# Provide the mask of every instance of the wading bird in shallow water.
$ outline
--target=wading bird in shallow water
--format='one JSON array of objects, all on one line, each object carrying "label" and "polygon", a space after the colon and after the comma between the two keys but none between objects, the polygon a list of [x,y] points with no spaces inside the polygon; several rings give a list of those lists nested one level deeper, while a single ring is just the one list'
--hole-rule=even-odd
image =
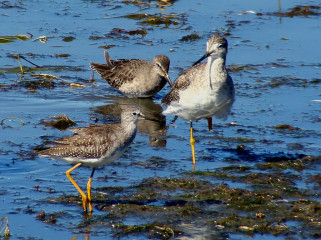
[{"label": "wading bird in shallow water", "polygon": [[135,59],[120,59],[115,61],[110,59],[107,50],[104,52],[106,64],[94,63],[90,63],[90,67],[94,70],[114,88],[118,90],[126,96],[129,97],[136,97],[140,98],[151,97],[160,91],[164,87],[167,81],[172,86],[171,80],[168,75],[170,61],[168,57],[164,55],[156,55],[152,62]]},{"label": "wading bird in shallow water", "polygon": [[[125,108],[121,114],[121,123],[93,125],[86,127],[73,128],[70,130],[76,133],[71,136],[55,141],[58,144],[49,148],[38,152],[38,154],[52,158],[65,161],[75,165],[66,172],[67,177],[80,193],[82,197],[82,207],[86,213],[89,206],[89,212],[92,212],[91,184],[95,169],[101,167],[118,159],[126,150],[133,141],[136,135],[137,127],[137,122],[139,118],[145,118],[137,108]],[[85,194],[70,175],[72,171],[80,166],[88,166],[93,168],[87,186],[87,195]]]},{"label": "wading bird in shallow water", "polygon": [[[226,57],[228,50],[228,41],[217,33],[208,40],[205,54],[187,70],[178,77],[169,93],[163,98],[162,103],[168,107],[163,113],[177,116],[190,121],[190,139],[192,152],[193,164],[195,166],[195,142],[193,135],[192,121],[196,121],[207,117],[210,131],[212,128],[212,116],[221,119],[226,119],[230,112],[234,99],[234,84],[226,69]],[[206,63],[202,63],[200,62],[206,58],[208,59]]]}]

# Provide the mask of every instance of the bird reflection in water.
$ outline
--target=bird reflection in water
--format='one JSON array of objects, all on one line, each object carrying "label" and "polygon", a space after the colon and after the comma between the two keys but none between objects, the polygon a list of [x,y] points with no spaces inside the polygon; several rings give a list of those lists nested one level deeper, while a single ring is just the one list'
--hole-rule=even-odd
[{"label": "bird reflection in water", "polygon": [[92,109],[94,113],[103,115],[110,118],[114,119],[119,117],[123,109],[127,106],[138,108],[142,113],[146,117],[143,119],[139,119],[137,125],[137,129],[140,133],[149,135],[149,144],[152,146],[166,147],[166,141],[165,137],[167,129],[166,124],[166,117],[162,113],[162,107],[149,98],[131,98],[115,96],[108,97],[113,100],[114,104],[101,106]]}]

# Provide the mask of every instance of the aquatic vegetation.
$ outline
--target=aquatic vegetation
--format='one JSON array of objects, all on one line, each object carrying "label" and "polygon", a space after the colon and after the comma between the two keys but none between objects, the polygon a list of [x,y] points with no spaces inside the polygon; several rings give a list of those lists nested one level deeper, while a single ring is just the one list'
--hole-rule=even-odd
[{"label": "aquatic vegetation", "polygon": [[62,40],[62,41],[67,42],[71,42],[76,39],[75,37],[71,36],[66,36],[68,37],[64,37]]},{"label": "aquatic vegetation", "polygon": [[47,117],[47,119],[54,119],[52,120],[45,121],[44,119],[40,121],[46,126],[51,126],[60,130],[64,130],[76,124],[75,121],[74,121],[68,117],[64,114],[63,115]]},{"label": "aquatic vegetation", "polygon": [[123,17],[140,21],[138,23],[142,25],[157,26],[163,26],[164,28],[175,27],[173,28],[178,28],[182,27],[185,23],[185,15],[183,14],[163,14],[159,13],[154,15],[150,14],[138,13],[140,14],[128,14]]},{"label": "aquatic vegetation", "polygon": [[56,54],[57,57],[67,58],[70,57],[70,54],[66,54],[60,53],[62,54]]},{"label": "aquatic vegetation", "polygon": [[157,224],[153,223],[155,224],[140,225],[136,225],[130,226],[121,224],[117,225],[117,224],[113,225],[113,229],[120,230],[118,234],[115,234],[115,237],[125,235],[142,233],[147,232],[149,238],[150,238],[171,239],[176,236],[179,235],[179,231],[174,230],[170,225],[165,225]]},{"label": "aquatic vegetation", "polygon": [[[319,25],[320,5],[291,5],[284,10],[273,1],[241,7],[237,4],[226,6],[220,1],[131,0],[112,1],[86,0],[76,2],[66,1],[62,4],[58,1],[14,1],[0,1],[1,19],[5,23],[0,41],[2,48],[0,75],[0,84],[2,117],[0,126],[3,133],[0,142],[0,194],[3,199],[0,210],[10,221],[10,237],[21,239],[47,239],[56,234],[62,239],[82,238],[151,239],[202,238],[207,239],[250,238],[301,239],[317,239],[321,238],[320,173],[320,79],[319,46],[314,37]],[[140,132],[135,144],[121,160],[108,166],[97,177],[93,191],[94,215],[81,214],[81,199],[76,192],[68,193],[59,168],[64,168],[64,163],[36,157],[33,151],[65,134],[64,130],[75,123],[82,124],[113,122],[118,120],[116,111],[123,102],[114,103],[119,94],[90,77],[89,61],[100,59],[99,48],[113,49],[115,57],[150,58],[153,52],[168,53],[172,62],[170,75],[175,76],[192,64],[202,52],[205,41],[217,29],[229,37],[231,58],[227,67],[235,82],[236,104],[228,123],[216,121],[217,130],[209,134],[203,121],[197,123],[200,164],[192,171],[186,132],[189,123],[169,125],[171,118],[165,118],[161,136],[165,145],[150,145],[147,131]],[[165,90],[151,100],[157,105],[169,89]],[[89,173],[84,168],[76,179],[85,184],[84,176]],[[104,115],[96,109],[108,104]],[[4,224],[0,228],[0,239],[4,238]],[[16,218],[12,226],[11,214]],[[56,116],[58,111],[67,114]]]},{"label": "aquatic vegetation", "polygon": [[179,40],[182,41],[195,41],[200,39],[201,38],[198,34],[194,33],[186,36],[184,36]]},{"label": "aquatic vegetation", "polygon": [[[9,239],[11,235],[9,228],[9,218],[6,216],[5,216],[1,218],[0,221],[1,225],[0,223],[0,238],[2,238],[2,235],[5,239]],[[3,236],[2,234],[3,232]]]},{"label": "aquatic vegetation", "polygon": [[[16,117],[6,117],[2,119],[1,118],[0,126],[3,128],[19,128],[23,127],[26,123],[20,118]],[[1,196],[1,192],[0,194]]]},{"label": "aquatic vegetation", "polygon": [[48,218],[48,214],[47,214],[43,211],[35,216],[37,217],[36,218],[44,222],[44,223],[55,224],[57,220],[54,215],[51,214]]},{"label": "aquatic vegetation", "polygon": [[301,16],[314,16],[321,15],[320,8],[321,10],[321,7],[320,6],[306,5],[299,5],[294,7],[287,12],[280,12],[268,13],[271,15],[288,17]]},{"label": "aquatic vegetation", "polygon": [[[140,29],[128,30],[118,28],[114,28],[107,34],[105,34],[101,36],[91,36],[90,35],[89,40],[96,40],[107,39],[112,38],[110,39],[117,38],[121,38],[126,39],[130,38],[127,36],[135,36],[137,35],[143,37],[148,33],[146,29],[144,28]],[[102,48],[108,49],[111,47],[116,46],[114,45],[104,45],[106,46]]]},{"label": "aquatic vegetation", "polygon": [[233,64],[229,64],[227,69],[229,70],[227,71],[236,72],[242,71],[253,70],[257,70],[257,67],[253,66],[248,64],[249,65],[243,65],[241,66]]},{"label": "aquatic vegetation", "polygon": [[[284,157],[266,158],[265,163],[257,163],[251,167],[240,165],[231,165],[211,171],[194,171],[186,173],[186,177],[178,178],[146,178],[139,185],[124,187],[110,187],[98,188],[96,193],[94,193],[93,200],[99,210],[107,214],[96,219],[92,219],[86,226],[94,225],[98,222],[115,222],[111,225],[115,236],[128,236],[140,234],[165,239],[178,235],[182,236],[186,234],[182,225],[192,222],[196,225],[201,222],[207,226],[213,226],[213,231],[223,231],[229,233],[237,232],[252,235],[256,234],[291,235],[295,236],[298,228],[303,236],[317,236],[321,226],[321,203],[312,199],[319,193],[312,190],[304,190],[296,187],[295,181],[301,181],[301,175],[287,172],[289,168],[299,172],[303,169],[319,162],[321,156],[305,156],[293,160]],[[73,204],[80,201],[79,196],[69,195],[54,199],[50,198],[48,202]],[[250,189],[233,188],[226,184],[218,184],[212,183],[212,179],[236,182],[242,182],[248,185]],[[128,218],[137,220],[137,224],[131,225],[123,223]],[[273,169],[267,173],[257,170],[263,170]],[[294,225],[286,223],[290,221],[296,221]],[[198,216],[202,216],[201,221]]]},{"label": "aquatic vegetation", "polygon": [[154,1],[157,7],[158,5],[162,9],[167,6],[171,6],[178,0],[151,0],[153,1],[147,0],[142,0],[136,1],[138,0],[131,1],[127,0],[123,0],[122,3],[126,5],[132,4],[141,8],[143,8],[147,6],[150,7],[150,6]]},{"label": "aquatic vegetation", "polygon": [[25,35],[16,35],[14,36],[0,36],[0,44],[3,43],[8,43],[12,42],[16,40],[20,40],[25,41],[30,39],[31,38]]}]

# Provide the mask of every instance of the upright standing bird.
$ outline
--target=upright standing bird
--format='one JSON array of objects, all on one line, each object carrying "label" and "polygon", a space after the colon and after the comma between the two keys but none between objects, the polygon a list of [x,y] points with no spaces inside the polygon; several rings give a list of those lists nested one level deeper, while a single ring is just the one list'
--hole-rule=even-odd
[{"label": "upright standing bird", "polygon": [[[209,121],[209,128],[211,128],[211,122],[212,116],[221,119],[226,119],[230,112],[234,99],[234,84],[226,69],[226,57],[228,50],[228,41],[217,33],[208,40],[207,45],[206,53],[187,70],[180,75],[176,80],[170,92],[163,98],[162,103],[168,107],[163,113],[177,116],[190,121],[190,131],[191,137],[190,139],[192,151],[193,163],[195,165],[195,142],[193,135],[192,121],[196,121],[203,118],[207,118]],[[207,63],[200,63],[204,58],[208,58]]]},{"label": "upright standing bird", "polygon": [[[65,161],[75,165],[66,172],[67,177],[80,193],[82,197],[82,205],[85,212],[87,212],[87,206],[92,213],[91,184],[95,169],[104,165],[112,162],[119,158],[126,150],[133,141],[136,135],[137,127],[137,120],[144,117],[137,108],[125,108],[121,114],[121,123],[93,125],[86,127],[73,128],[70,130],[77,134],[55,141],[58,144],[49,148],[38,152],[38,154],[52,158]],[[92,167],[92,172],[87,185],[87,196],[69,174],[79,166],[87,166]]]},{"label": "upright standing bird", "polygon": [[161,90],[167,82],[172,86],[171,80],[168,75],[170,61],[168,57],[164,55],[156,55],[152,62],[136,59],[120,59],[115,61],[110,59],[107,51],[104,52],[106,64],[94,63],[90,63],[90,67],[94,70],[114,88],[118,90],[126,96],[129,97],[138,97],[140,98],[151,97]]}]

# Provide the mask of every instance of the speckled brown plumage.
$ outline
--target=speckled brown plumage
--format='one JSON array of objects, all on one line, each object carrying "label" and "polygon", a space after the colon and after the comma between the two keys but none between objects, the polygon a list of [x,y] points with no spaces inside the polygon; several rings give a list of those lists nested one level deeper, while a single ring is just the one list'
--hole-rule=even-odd
[{"label": "speckled brown plumage", "polygon": [[[39,155],[66,161],[75,165],[66,171],[66,176],[79,192],[82,198],[82,207],[86,213],[89,207],[89,212],[93,211],[91,192],[91,188],[92,180],[94,175],[95,169],[113,161],[120,157],[126,150],[135,138],[137,129],[137,121],[139,117],[144,118],[139,109],[131,107],[126,107],[121,114],[121,123],[94,125],[87,127],[74,128],[70,130],[76,133],[71,136],[55,141],[57,145],[53,146],[46,150],[38,151]],[[71,172],[83,165],[92,167],[92,172],[87,184],[87,194],[82,190],[71,176]]]},{"label": "speckled brown plumage", "polygon": [[167,105],[169,105],[174,102],[179,102],[180,97],[179,94],[182,90],[183,91],[188,88],[193,80],[192,75],[194,71],[201,71],[206,67],[206,63],[201,63],[191,68],[190,68],[182,73],[176,80],[173,85],[172,89],[170,91],[162,100],[162,104]]},{"label": "speckled brown plumage", "polygon": [[97,72],[103,79],[107,81],[109,85],[118,90],[128,97],[150,97],[154,95],[158,92],[165,86],[166,82],[170,82],[168,83],[171,84],[168,74],[169,67],[170,61],[168,57],[164,55],[156,55],[152,63],[144,60],[134,59],[120,59],[116,61],[110,59],[108,54],[109,53],[105,52],[106,62],[107,64],[94,63],[90,63],[91,68]]},{"label": "speckled brown plumage", "polygon": [[120,123],[92,125],[88,127],[81,127],[69,129],[76,134],[55,141],[56,145],[52,146],[48,149],[40,151],[39,154],[66,161],[72,163],[82,162],[83,164],[95,167],[106,164],[117,159],[127,148],[135,138],[137,126],[137,119],[141,114],[139,110],[134,108],[127,108],[122,113]]},{"label": "speckled brown plumage", "polygon": [[104,155],[111,149],[115,148],[114,146],[118,135],[121,130],[121,126],[120,122],[115,124],[110,124],[92,125],[88,127],[73,128],[69,130],[77,134],[75,134],[55,141],[58,145],[52,146],[52,147],[41,152],[42,155],[50,155],[66,157],[83,158],[99,158]]},{"label": "speckled brown plumage", "polygon": [[[218,34],[216,34],[207,41],[206,53],[187,70],[177,78],[170,92],[163,98],[162,103],[168,107],[163,112],[163,113],[177,116],[190,121],[190,129],[191,135],[190,140],[192,152],[193,164],[195,167],[195,140],[193,136],[193,132],[192,121],[196,121],[207,117],[210,131],[212,128],[212,118],[213,116],[220,119],[226,119],[230,112],[234,99],[234,84],[226,69],[225,63],[228,50],[228,43],[226,39]],[[207,62],[205,64],[200,62],[207,58]]]},{"label": "speckled brown plumage", "polygon": [[[203,57],[187,70],[178,77],[169,93],[163,98],[162,103],[168,107],[163,113],[175,115],[187,120],[193,121],[214,116],[218,118],[225,119],[229,115],[232,104],[234,100],[234,84],[226,69],[225,64],[228,44],[226,39],[218,34],[216,34],[207,41],[207,50]],[[202,60],[208,58],[207,62],[201,63]]]}]

